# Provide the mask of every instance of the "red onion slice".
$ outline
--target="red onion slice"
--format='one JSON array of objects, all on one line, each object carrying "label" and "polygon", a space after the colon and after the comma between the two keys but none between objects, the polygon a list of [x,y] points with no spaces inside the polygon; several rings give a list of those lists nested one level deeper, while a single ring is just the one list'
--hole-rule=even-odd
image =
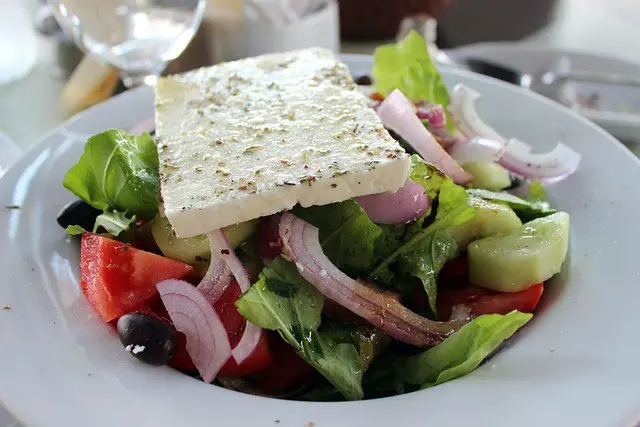
[{"label": "red onion slice", "polygon": [[[494,129],[480,119],[475,109],[474,102],[481,95],[469,87],[459,84],[454,88],[449,109],[459,130],[469,138],[482,138],[488,141],[494,141],[493,151],[498,155],[500,143],[505,147],[499,162],[503,167],[516,174],[528,178],[549,181],[558,181],[575,172],[581,159],[580,155],[566,145],[560,143],[550,152],[542,154],[531,153],[531,146],[515,139],[507,140]],[[467,156],[479,155],[477,145],[468,149],[475,152]],[[468,141],[459,147],[457,143],[453,150],[463,150]],[[487,142],[483,148],[488,148]],[[473,159],[470,161],[484,161]],[[455,152],[454,157],[458,158]]]},{"label": "red onion slice", "polygon": [[505,139],[496,131],[490,126],[480,119],[475,109],[475,100],[479,98],[480,94],[476,91],[462,84],[457,84],[453,90],[449,110],[458,130],[464,134],[469,138],[478,137],[505,143]]},{"label": "red onion slice", "polygon": [[447,122],[446,115],[445,111],[442,105],[436,105],[422,106],[423,105],[417,107],[417,116],[422,120],[429,120],[429,129],[437,128],[441,128],[445,127]]},{"label": "red onion slice", "polygon": [[404,224],[421,217],[426,213],[431,204],[431,200],[429,196],[425,194],[425,190],[421,185],[409,180],[405,185],[395,192],[388,192],[358,197],[355,199],[365,211],[367,215],[373,222],[383,224]]},{"label": "red onion slice", "polygon": [[[221,259],[231,271],[243,292],[247,292],[252,285],[246,270],[230,245],[225,235],[221,230],[217,230],[208,234],[210,242],[212,255],[212,261],[217,258]],[[263,330],[259,327],[247,321],[242,337],[233,350],[233,356],[237,364],[241,365],[244,360],[251,355],[257,346],[263,334]]]},{"label": "red onion slice", "polygon": [[231,283],[231,277],[229,269],[226,264],[221,258],[214,256],[214,252],[212,247],[211,261],[206,274],[196,288],[207,298],[211,305],[215,305],[225,292]]},{"label": "red onion slice", "polygon": [[463,165],[470,162],[494,162],[500,160],[505,151],[505,143],[478,137],[475,137],[463,143],[453,145],[449,152],[454,159],[460,164]]},{"label": "red onion slice", "polygon": [[395,90],[382,102],[377,111],[379,116],[385,126],[395,131],[427,161],[435,165],[438,169],[452,178],[456,183],[461,184],[470,182],[472,177],[454,161],[433,137],[417,117],[414,104],[399,90]]},{"label": "red onion slice", "polygon": [[283,213],[279,229],[279,234],[283,244],[284,253],[296,266],[300,274],[326,297],[341,305],[376,326],[395,339],[417,346],[426,347],[436,345],[466,323],[467,319],[458,319],[448,322],[436,322],[419,316],[402,305],[392,296],[350,278],[338,269],[323,253],[319,240],[318,229],[289,213]]},{"label": "red onion slice", "polygon": [[531,153],[532,148],[527,144],[515,139],[510,139],[506,146],[505,152],[499,163],[505,168],[518,175],[533,179],[538,179],[544,181],[558,181],[570,175],[576,171],[581,160],[581,156],[569,147],[559,142],[552,151],[545,153]]},{"label": "red onion slice", "polygon": [[225,328],[213,307],[204,296],[192,285],[185,281],[170,279],[156,284],[163,303],[176,329],[186,335],[186,348],[194,364],[205,382],[211,383],[231,355],[231,348]]}]

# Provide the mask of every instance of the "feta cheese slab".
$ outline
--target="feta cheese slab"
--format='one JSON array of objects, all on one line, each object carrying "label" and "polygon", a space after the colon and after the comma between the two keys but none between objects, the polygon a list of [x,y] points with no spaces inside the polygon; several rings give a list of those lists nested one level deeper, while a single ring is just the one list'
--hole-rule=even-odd
[{"label": "feta cheese slab", "polygon": [[155,88],[155,120],[160,162],[161,192],[165,214],[179,237],[190,237],[241,222],[291,209],[297,203],[303,206],[321,205],[346,200],[357,196],[396,190],[406,182],[411,159],[386,130],[353,81],[346,66],[327,50],[316,48],[280,54],[273,54],[226,63],[160,79]]}]

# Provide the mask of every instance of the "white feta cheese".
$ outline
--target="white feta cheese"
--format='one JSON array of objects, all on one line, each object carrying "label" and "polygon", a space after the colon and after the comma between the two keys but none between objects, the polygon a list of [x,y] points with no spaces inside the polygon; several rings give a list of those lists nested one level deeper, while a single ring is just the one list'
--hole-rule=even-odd
[{"label": "white feta cheese", "polygon": [[292,208],[297,203],[303,206],[320,205],[346,200],[357,196],[396,190],[406,182],[411,159],[386,130],[353,81],[345,65],[338,61],[331,52],[323,49],[310,49],[288,53],[268,55],[227,63],[161,79],[156,86],[156,132],[159,147],[161,186],[164,212],[179,237],[189,237]]}]

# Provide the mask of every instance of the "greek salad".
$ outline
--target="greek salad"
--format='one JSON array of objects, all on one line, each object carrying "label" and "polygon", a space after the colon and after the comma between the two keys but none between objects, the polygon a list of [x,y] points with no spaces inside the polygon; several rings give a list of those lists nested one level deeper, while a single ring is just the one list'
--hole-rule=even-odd
[{"label": "greek salad", "polygon": [[161,143],[150,134],[134,135],[113,128],[89,138],[79,162],[69,170],[62,185],[80,199],[64,208],[57,220],[69,234],[80,238],[81,290],[102,320],[114,327],[125,351],[138,361],[153,365],[168,365],[192,377],[230,389],[258,395],[313,401],[361,400],[396,395],[440,384],[470,373],[533,317],[548,279],[560,272],[568,250],[569,214],[552,209],[545,196],[545,184],[563,179],[575,172],[581,157],[562,143],[549,153],[537,154],[526,143],[502,135],[478,117],[473,104],[480,94],[460,84],[450,93],[428,54],[424,40],[415,32],[396,44],[377,48],[372,74],[356,80],[362,93],[385,127],[410,156],[411,167],[406,182],[398,191],[364,195],[330,204],[302,206],[191,237],[178,237],[163,209],[159,153]]}]

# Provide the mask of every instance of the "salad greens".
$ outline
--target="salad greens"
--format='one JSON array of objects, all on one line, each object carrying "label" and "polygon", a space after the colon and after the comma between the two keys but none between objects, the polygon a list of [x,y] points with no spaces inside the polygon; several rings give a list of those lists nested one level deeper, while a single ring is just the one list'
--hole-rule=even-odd
[{"label": "salad greens", "polygon": [[318,228],[320,233],[320,240],[325,253],[332,262],[347,274],[355,277],[367,274],[370,270],[374,262],[375,243],[382,233],[381,228],[372,222],[362,208],[353,199],[343,202],[326,205],[295,209],[294,214]]},{"label": "salad greens", "polygon": [[417,355],[401,359],[396,369],[399,376],[404,382],[426,388],[431,387],[467,374],[472,371],[505,340],[511,336],[521,327],[531,319],[534,315],[514,311],[506,315],[491,314],[480,316],[464,326],[437,346]]},{"label": "salad greens", "polygon": [[[395,44],[385,45],[377,48],[374,55],[374,61],[372,73],[377,91],[386,97],[395,89],[399,89],[410,99],[415,101],[425,100],[433,104],[441,104],[446,110],[449,105],[450,97],[441,75],[430,57],[425,39],[413,30],[401,41]],[[447,121],[447,128],[451,131],[456,130],[450,117]]]},{"label": "salad greens", "polygon": [[112,234],[117,235],[128,228],[135,220],[134,216],[143,219],[153,218],[158,211],[159,163],[156,144],[148,134],[137,136],[129,135],[123,130],[111,129],[93,136],[87,142],[82,155],[77,164],[68,171],[62,184],[65,188],[92,206],[105,212],[98,225],[103,227]]},{"label": "salad greens", "polygon": [[[360,326],[330,321],[323,317],[324,296],[300,275],[295,265],[280,256],[265,266],[259,256],[260,236],[255,233],[236,250],[247,269],[259,273],[257,282],[236,301],[238,312],[250,322],[262,328],[277,332],[305,361],[316,369],[331,385],[306,392],[304,398],[315,400],[355,400],[400,393],[433,386],[469,373],[516,331],[530,320],[532,315],[513,311],[506,315],[491,314],[477,317],[434,347],[409,356],[405,349],[387,335],[380,343],[366,338]],[[352,278],[366,278],[375,284],[400,291],[402,304],[411,303],[416,291],[424,290],[428,306],[426,316],[437,319],[438,275],[446,263],[460,255],[460,248],[450,233],[451,229],[481,216],[469,200],[480,198],[509,205],[524,222],[554,213],[539,182],[532,182],[525,200],[509,193],[464,188],[415,154],[409,178],[423,187],[432,202],[424,216],[408,224],[393,226],[373,223],[355,200],[305,208],[296,207],[292,213],[318,228],[323,251],[334,264]],[[64,179],[64,187],[92,206],[103,211],[96,219],[93,232],[102,229],[115,236],[133,230],[137,221],[153,219],[158,213],[159,164],[156,144],[149,135],[132,136],[121,130],[110,129],[89,139],[78,163],[70,169]],[[447,108],[450,100],[445,84],[430,57],[424,39],[414,31],[397,44],[376,49],[373,73],[377,90],[385,96],[398,88],[413,100],[424,100]],[[86,231],[76,224],[66,228],[68,234],[81,234]],[[152,233],[171,233],[168,223]],[[187,259],[198,259],[191,246]],[[452,120],[447,120],[448,129],[455,131]],[[369,324],[373,336],[381,332]],[[182,250],[176,243],[173,250]]]},{"label": "salad greens", "polygon": [[538,198],[544,195],[544,190],[539,184],[533,187],[533,197],[535,201],[528,201],[507,192],[497,192],[481,189],[471,189],[467,190],[469,194],[491,201],[505,204],[512,208],[513,210],[524,223],[534,219],[550,215],[557,211],[551,208],[549,203]]},{"label": "salad greens", "polygon": [[265,329],[277,331],[287,343],[293,346],[297,353],[331,382],[347,399],[354,400],[363,398],[361,383],[364,368],[356,347],[348,341],[336,341],[337,334],[318,331],[321,321],[321,314],[324,302],[323,296],[311,285],[299,276],[295,266],[279,257],[263,270],[259,279],[236,303],[239,312],[249,321]]},{"label": "salad greens", "polygon": [[528,194],[524,198],[531,202],[547,202],[547,197],[546,192],[544,188],[539,180],[535,180],[530,183],[529,184]]},{"label": "salad greens", "polygon": [[395,44],[385,45],[377,48],[374,55],[373,75],[377,91],[386,97],[395,89],[399,89],[409,98],[413,100],[427,100],[432,103],[441,105],[446,108],[449,104],[450,98],[444,82],[429,55],[425,39],[413,30],[401,41]]},{"label": "salad greens", "polygon": [[[402,293],[406,295],[407,291],[404,287],[407,283],[407,278],[415,277],[421,281],[429,300],[431,311],[435,313],[435,304],[437,291],[436,282],[438,273],[447,261],[454,258],[458,253],[457,245],[447,230],[472,219],[474,215],[474,208],[468,204],[468,197],[465,189],[453,183],[450,179],[446,177],[439,191],[437,211],[434,221],[425,228],[420,229],[381,261],[370,274],[375,281],[389,285],[399,286]],[[393,267],[399,267],[399,271]]]}]

